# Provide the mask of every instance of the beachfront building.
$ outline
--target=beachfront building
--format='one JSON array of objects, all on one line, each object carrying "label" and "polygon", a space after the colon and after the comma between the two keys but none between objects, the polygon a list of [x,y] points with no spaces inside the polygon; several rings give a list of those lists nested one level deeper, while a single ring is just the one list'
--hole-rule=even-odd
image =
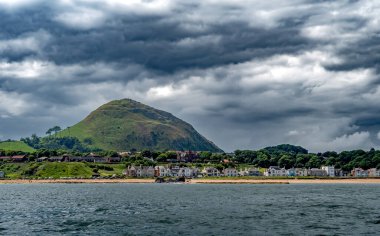
[{"label": "beachfront building", "polygon": [[345,176],[345,174],[343,170],[341,169],[334,169],[335,175],[335,176],[340,177]]},{"label": "beachfront building", "polygon": [[307,176],[308,174],[308,172],[306,168],[297,168],[295,170],[296,172],[296,176]]},{"label": "beachfront building", "polygon": [[355,168],[351,171],[351,175],[355,177],[368,177],[368,171],[366,170],[361,169],[363,168]]},{"label": "beachfront building", "polygon": [[136,167],[136,176],[139,177],[154,177],[155,173],[155,169],[151,166],[138,166],[140,167]]},{"label": "beachfront building", "polygon": [[258,168],[249,168],[248,171],[248,176],[261,176],[262,174]]},{"label": "beachfront building", "polygon": [[220,174],[219,170],[213,167],[206,167],[202,172],[204,176],[215,177],[220,176]]},{"label": "beachfront building", "polygon": [[164,166],[156,166],[155,169],[155,176],[160,177],[168,177],[172,176],[171,171],[170,169]]},{"label": "beachfront building", "polygon": [[327,175],[327,176],[331,177],[335,177],[335,170],[334,166],[322,166],[321,169],[325,171],[326,171]]},{"label": "beachfront building", "polygon": [[155,168],[154,168],[151,166],[128,166],[123,172],[123,174],[129,177],[142,177],[140,178],[149,177],[154,177],[155,175]]},{"label": "beachfront building", "polygon": [[129,177],[135,177],[137,176],[136,169],[134,166],[128,166],[127,169],[126,168],[123,172],[123,174]]},{"label": "beachfront building", "polygon": [[371,177],[380,177],[380,169],[372,168],[368,170],[368,176]]},{"label": "beachfront building", "polygon": [[285,168],[281,168],[277,166],[271,166],[264,172],[264,176],[287,176],[287,172]]},{"label": "beachfront building", "polygon": [[198,174],[198,169],[196,168],[182,167],[184,168],[180,168],[178,174],[179,177],[183,177],[190,178],[196,177]]},{"label": "beachfront building", "polygon": [[262,174],[258,168],[245,168],[245,169],[238,172],[238,175],[241,176],[261,176]]},{"label": "beachfront building", "polygon": [[291,168],[287,170],[286,169],[287,176],[296,176],[296,169],[295,168]]},{"label": "beachfront building", "polygon": [[227,168],[223,170],[224,177],[225,176],[232,177],[234,177],[238,176],[238,171],[234,168]]},{"label": "beachfront building", "polygon": [[179,177],[180,167],[178,166],[173,166],[170,168],[171,174],[170,176],[175,177]]},{"label": "beachfront building", "polygon": [[327,172],[324,170],[316,168],[312,168],[308,170],[308,176],[322,177],[327,176]]}]

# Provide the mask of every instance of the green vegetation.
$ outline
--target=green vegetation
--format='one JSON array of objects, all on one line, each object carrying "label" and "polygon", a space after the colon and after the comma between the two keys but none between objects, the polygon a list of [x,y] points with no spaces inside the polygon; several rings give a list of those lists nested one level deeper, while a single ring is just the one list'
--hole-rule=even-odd
[{"label": "green vegetation", "polygon": [[80,140],[83,144],[93,148],[99,148],[105,150],[115,150],[119,151],[132,150],[142,150],[147,149],[163,151],[166,150],[200,150],[218,152],[222,151],[217,146],[203,137],[189,124],[179,119],[167,112],[161,111],[129,99],[113,101],[102,106],[93,112],[82,121],[75,125],[56,134],[60,137],[75,137]]},{"label": "green vegetation", "polygon": [[126,166],[125,164],[87,164],[92,170],[95,173],[99,173],[101,177],[113,176],[114,175],[118,176],[122,176],[123,171],[125,170]]},{"label": "green vegetation", "polygon": [[65,178],[63,177],[72,178],[91,178],[94,173],[99,173],[103,177],[107,177],[115,175],[120,176],[125,168],[125,164],[101,164],[74,162],[66,163],[68,162],[49,162],[39,163],[35,162],[25,163],[0,163],[0,171],[5,171],[7,178],[15,179],[24,178]]},{"label": "green vegetation", "polygon": [[0,150],[9,151],[14,151],[29,152],[27,153],[35,151],[35,149],[23,142],[19,141],[7,141],[3,142],[0,142]]},{"label": "green vegetation", "polygon": [[270,166],[279,166],[287,168],[296,167],[303,168],[301,167],[310,168],[318,168],[323,165],[331,165],[336,167],[334,168],[341,168],[346,171],[349,171],[356,167],[360,167],[364,169],[375,168],[380,168],[380,151],[372,149],[367,152],[362,150],[344,151],[340,153],[334,152],[315,153],[310,153],[305,149],[296,146],[288,145],[279,145],[279,146],[261,149],[256,151],[248,150],[236,150],[233,160],[238,163],[248,163],[253,165],[267,168]]},{"label": "green vegetation", "polygon": [[82,152],[98,151],[101,149],[91,148],[89,147],[80,142],[78,138],[74,137],[62,137],[50,136],[41,138],[34,134],[30,137],[24,138],[21,139],[21,141],[32,147],[36,149],[60,150]]},{"label": "green vegetation", "polygon": [[45,178],[51,177],[55,178],[66,177],[83,177],[87,178],[91,177],[93,172],[92,171],[85,163],[57,163],[51,162],[53,163],[44,163],[38,167],[36,171],[35,176]]}]

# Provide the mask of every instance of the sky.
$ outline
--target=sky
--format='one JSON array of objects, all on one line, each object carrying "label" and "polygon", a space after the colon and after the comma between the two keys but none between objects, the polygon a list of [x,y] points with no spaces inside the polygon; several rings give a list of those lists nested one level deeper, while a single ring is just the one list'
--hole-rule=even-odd
[{"label": "sky", "polygon": [[48,128],[58,125],[64,128],[78,122],[100,105],[115,99],[130,98],[170,113],[190,123],[204,136],[226,151],[241,149],[254,149],[286,143],[302,146],[314,152],[380,148],[380,2],[367,0],[344,0],[340,1],[316,0],[204,0],[200,1],[180,0],[58,0],[54,1],[32,0],[0,0],[0,140],[17,139],[33,134],[44,135]]}]

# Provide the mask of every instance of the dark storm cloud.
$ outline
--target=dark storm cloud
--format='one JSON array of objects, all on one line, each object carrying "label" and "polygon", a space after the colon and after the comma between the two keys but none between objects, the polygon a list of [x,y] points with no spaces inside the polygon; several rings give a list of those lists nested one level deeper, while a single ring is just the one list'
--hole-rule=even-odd
[{"label": "dark storm cloud", "polygon": [[[26,32],[33,32],[42,29],[50,33],[52,38],[50,44],[44,47],[42,58],[60,64],[65,64],[102,61],[122,63],[134,63],[143,65],[149,69],[166,72],[171,72],[182,69],[197,68],[204,68],[232,63],[239,63],[255,58],[261,58],[280,53],[293,53],[308,47],[308,41],[299,35],[297,24],[291,17],[287,19],[279,26],[273,29],[253,28],[244,20],[234,20],[230,22],[213,22],[206,25],[207,29],[200,32],[194,32],[183,29],[180,22],[167,20],[171,18],[179,17],[186,11],[196,11],[198,6],[189,6],[185,10],[182,5],[174,15],[149,16],[129,15],[122,15],[116,14],[104,22],[103,26],[83,30],[69,27],[55,20],[54,16],[60,10],[52,4],[44,4],[16,12],[0,12],[0,18],[5,20],[0,21],[0,27],[2,31],[2,38],[14,38]],[[12,61],[18,61],[34,54],[30,52],[21,54],[9,52],[2,56]]]},{"label": "dark storm cloud", "polygon": [[378,101],[380,97],[379,81],[379,26],[380,4],[370,1],[310,1],[306,0],[284,1],[207,0],[199,2],[194,1],[156,0],[151,1],[129,0],[88,1],[74,0],[56,1],[16,0],[0,2],[0,139],[13,138],[29,135],[34,131],[40,134],[52,125],[68,126],[83,118],[87,113],[109,100],[129,97],[168,111],[193,124],[203,134],[228,151],[238,148],[254,148],[281,143],[293,143],[314,150],[362,148],[379,147],[378,135],[379,130]]},{"label": "dark storm cloud", "polygon": [[327,67],[332,70],[338,70],[347,71],[352,70],[358,68],[375,68],[380,73],[380,43],[379,45],[380,37],[380,30],[373,32],[371,35],[367,35],[364,39],[340,50],[337,53],[345,59],[344,63],[339,64],[337,65]]}]

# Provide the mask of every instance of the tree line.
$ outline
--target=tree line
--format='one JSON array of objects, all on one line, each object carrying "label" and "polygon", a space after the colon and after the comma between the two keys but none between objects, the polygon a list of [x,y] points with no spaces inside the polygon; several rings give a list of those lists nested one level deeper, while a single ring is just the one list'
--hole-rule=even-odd
[{"label": "tree line", "polygon": [[343,151],[339,153],[333,151],[329,151],[322,153],[310,153],[305,149],[296,146],[288,145],[278,145],[280,146],[270,147],[255,151],[251,150],[236,150],[234,153],[234,160],[239,163],[245,163],[267,168],[270,166],[278,166],[288,168],[318,168],[324,165],[335,166],[335,168],[340,168],[346,171],[352,170],[354,168],[359,167],[364,169],[375,168],[380,168],[380,151],[372,148],[371,150],[367,151],[361,150]]}]

